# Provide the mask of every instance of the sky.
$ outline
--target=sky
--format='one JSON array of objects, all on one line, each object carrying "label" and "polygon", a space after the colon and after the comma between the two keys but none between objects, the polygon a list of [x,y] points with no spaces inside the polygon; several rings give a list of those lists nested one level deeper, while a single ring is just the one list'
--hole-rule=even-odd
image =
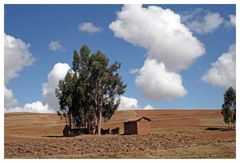
[{"label": "sky", "polygon": [[54,92],[59,80],[63,79],[67,71],[71,68],[73,50],[79,51],[82,45],[87,44],[93,53],[99,50],[103,51],[109,58],[111,63],[118,61],[123,63],[119,72],[127,86],[126,91],[120,98],[121,102],[118,110],[129,109],[220,109],[223,102],[223,94],[228,87],[236,87],[236,54],[235,50],[236,34],[235,5],[116,5],[100,5],[4,5],[4,12],[4,108],[5,112],[17,111],[40,112],[56,112],[59,107]]}]

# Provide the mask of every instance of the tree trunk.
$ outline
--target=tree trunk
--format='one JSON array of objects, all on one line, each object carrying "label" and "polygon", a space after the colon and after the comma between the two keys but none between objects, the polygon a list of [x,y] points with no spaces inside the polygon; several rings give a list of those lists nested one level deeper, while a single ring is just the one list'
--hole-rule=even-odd
[{"label": "tree trunk", "polygon": [[72,127],[71,115],[69,113],[69,125],[70,131],[69,136],[72,136],[72,129],[71,131]]},{"label": "tree trunk", "polygon": [[90,133],[90,128],[89,121],[85,122],[87,125],[86,124],[86,129],[89,135]]},{"label": "tree trunk", "polygon": [[101,135],[101,120],[102,112],[100,108],[98,118],[98,135]]},{"label": "tree trunk", "polygon": [[92,130],[92,126],[90,120],[88,120],[87,124],[88,123],[87,127],[88,131],[88,134],[93,134]]},{"label": "tree trunk", "polygon": [[72,129],[72,125],[71,116],[69,113],[69,125],[70,129]]}]

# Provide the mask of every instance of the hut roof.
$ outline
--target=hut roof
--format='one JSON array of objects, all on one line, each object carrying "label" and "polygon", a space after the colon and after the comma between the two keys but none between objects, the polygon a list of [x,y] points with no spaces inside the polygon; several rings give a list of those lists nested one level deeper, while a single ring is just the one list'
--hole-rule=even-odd
[{"label": "hut roof", "polygon": [[141,117],[138,117],[138,118],[127,121],[128,122],[140,121],[140,120],[144,119],[150,121],[152,120],[144,116]]}]

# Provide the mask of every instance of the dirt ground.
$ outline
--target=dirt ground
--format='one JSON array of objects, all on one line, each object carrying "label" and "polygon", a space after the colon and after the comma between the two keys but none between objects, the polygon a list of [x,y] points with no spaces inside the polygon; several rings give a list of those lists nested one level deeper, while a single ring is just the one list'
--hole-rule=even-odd
[{"label": "dirt ground", "polygon": [[[227,126],[223,123],[222,116],[219,110],[158,110],[148,111],[139,110],[135,111],[117,111],[110,121],[103,121],[103,128],[111,128],[120,127],[120,135],[104,135],[100,136],[94,135],[84,135],[68,138],[62,137],[62,130],[66,122],[60,119],[56,114],[18,113],[5,113],[4,146],[4,156],[6,159],[11,158],[236,158],[236,132],[233,130],[228,130]],[[123,122],[140,116],[145,116],[151,119],[151,132],[147,135],[123,135]]]}]

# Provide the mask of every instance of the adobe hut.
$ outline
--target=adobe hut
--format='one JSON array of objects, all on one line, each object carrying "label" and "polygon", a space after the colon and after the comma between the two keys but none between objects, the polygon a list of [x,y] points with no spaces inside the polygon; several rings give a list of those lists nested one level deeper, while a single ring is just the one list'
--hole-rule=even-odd
[{"label": "adobe hut", "polygon": [[138,135],[144,135],[149,133],[150,131],[150,121],[152,121],[148,118],[143,116],[143,117],[138,118],[138,119],[125,122],[124,123],[124,134],[127,135],[137,134]]}]

